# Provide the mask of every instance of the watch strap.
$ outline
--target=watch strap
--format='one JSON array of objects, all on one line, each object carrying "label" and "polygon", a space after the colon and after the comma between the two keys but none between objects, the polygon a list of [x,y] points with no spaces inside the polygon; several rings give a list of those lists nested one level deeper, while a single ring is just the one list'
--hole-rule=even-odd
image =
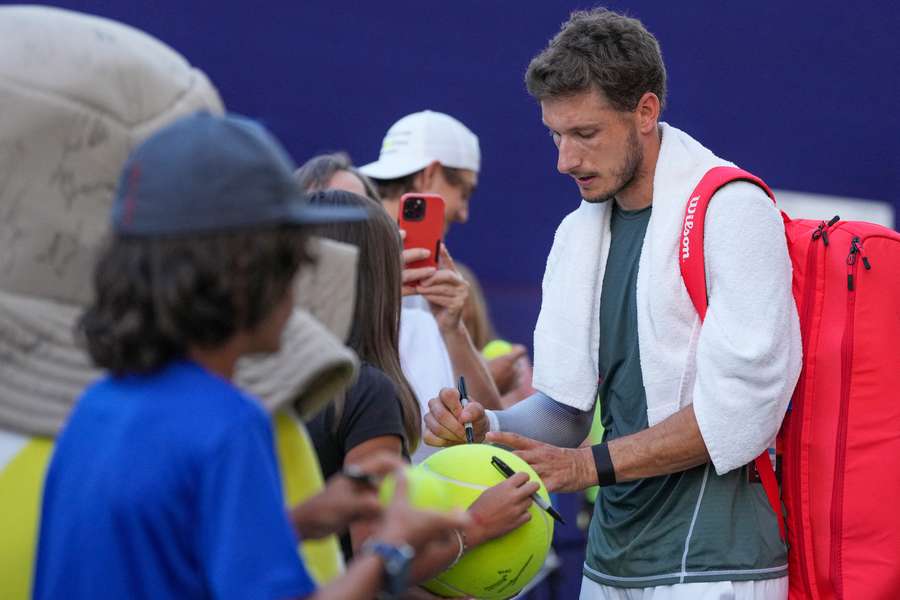
[{"label": "watch strap", "polygon": [[414,549],[407,544],[396,545],[378,540],[370,539],[365,542],[361,549],[363,554],[372,553],[382,558],[384,575],[383,592],[378,598],[394,598],[405,592],[408,586],[410,567],[415,554]]}]

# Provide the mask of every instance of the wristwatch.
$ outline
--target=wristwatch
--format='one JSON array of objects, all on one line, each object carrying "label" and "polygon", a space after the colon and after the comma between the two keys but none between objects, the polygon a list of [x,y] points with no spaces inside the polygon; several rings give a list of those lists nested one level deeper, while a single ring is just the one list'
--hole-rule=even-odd
[{"label": "wristwatch", "polygon": [[384,578],[383,593],[378,595],[378,599],[398,597],[405,592],[408,586],[411,563],[415,555],[415,550],[408,544],[396,545],[376,540],[366,540],[361,549],[363,553],[373,553],[381,557],[383,562]]}]

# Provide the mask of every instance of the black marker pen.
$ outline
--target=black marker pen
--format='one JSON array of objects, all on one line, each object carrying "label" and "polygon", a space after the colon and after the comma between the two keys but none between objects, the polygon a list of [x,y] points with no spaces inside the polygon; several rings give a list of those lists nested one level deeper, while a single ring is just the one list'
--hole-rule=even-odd
[{"label": "black marker pen", "polygon": [[[566,524],[560,513],[547,501],[542,498],[537,492],[530,496],[538,506],[549,514],[554,519],[560,523]],[[496,456],[492,456],[491,462],[494,467],[507,479],[515,474],[515,473],[506,463]]]},{"label": "black marker pen", "polygon": [[[459,376],[458,389],[460,396],[460,402],[463,408],[467,407],[468,401],[464,376]],[[471,444],[474,443],[474,432],[472,423],[470,422],[464,424],[467,443]]]}]

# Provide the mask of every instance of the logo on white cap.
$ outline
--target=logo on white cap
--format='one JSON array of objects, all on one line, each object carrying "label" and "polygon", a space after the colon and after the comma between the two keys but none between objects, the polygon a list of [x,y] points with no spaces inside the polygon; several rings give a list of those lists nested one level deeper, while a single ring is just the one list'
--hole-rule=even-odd
[{"label": "logo on white cap", "polygon": [[386,134],[377,161],[360,167],[361,172],[376,179],[393,179],[415,173],[435,161],[447,167],[480,171],[480,150],[477,136],[457,119],[443,113],[427,110],[405,116],[392,125]]}]

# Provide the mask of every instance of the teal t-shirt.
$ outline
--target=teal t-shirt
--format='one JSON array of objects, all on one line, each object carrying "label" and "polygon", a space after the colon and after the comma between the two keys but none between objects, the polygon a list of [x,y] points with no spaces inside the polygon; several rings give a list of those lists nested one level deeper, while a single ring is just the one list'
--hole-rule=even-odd
[{"label": "teal t-shirt", "polygon": [[[601,487],[596,503],[590,529],[585,575],[598,583],[620,587],[647,587],[688,582],[762,579],[786,576],[786,552],[762,487],[747,480],[747,466],[718,477],[710,464],[678,473]],[[605,442],[648,428],[646,399],[641,370],[637,326],[636,285],[640,254],[652,208],[627,212],[614,205],[611,223],[611,245],[601,294],[599,368],[601,374],[600,397]]]}]

